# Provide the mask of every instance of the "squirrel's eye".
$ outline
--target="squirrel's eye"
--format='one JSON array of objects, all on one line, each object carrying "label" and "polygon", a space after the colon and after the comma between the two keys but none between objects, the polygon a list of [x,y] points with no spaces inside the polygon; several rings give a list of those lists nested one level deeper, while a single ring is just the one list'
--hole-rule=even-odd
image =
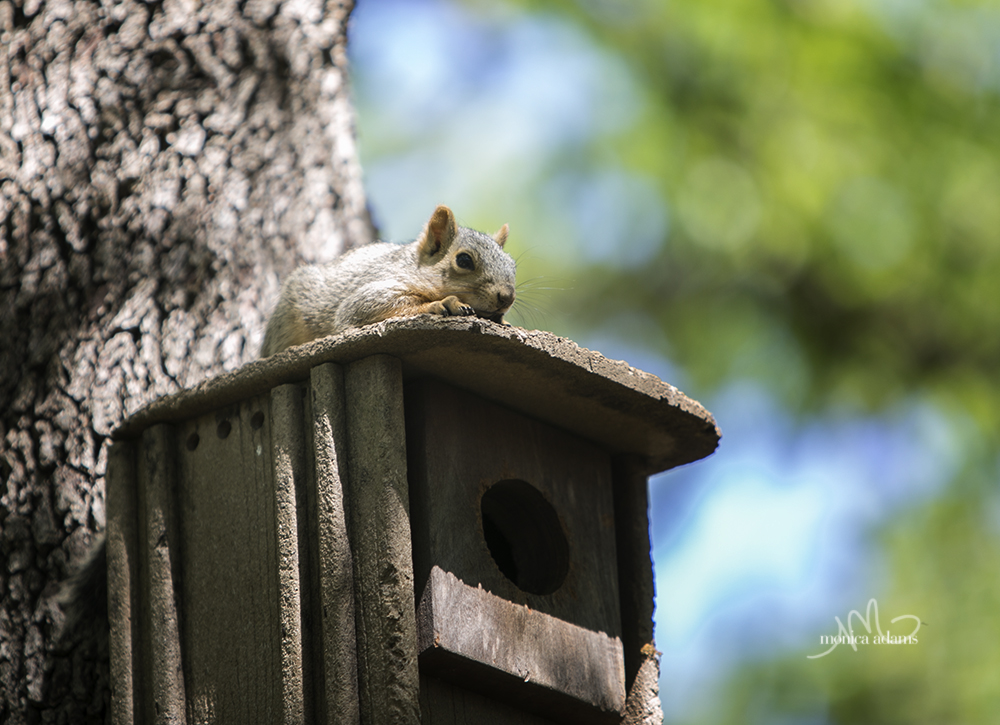
[{"label": "squirrel's eye", "polygon": [[468,270],[473,270],[475,265],[472,257],[468,253],[462,252],[456,256],[456,264],[461,268]]}]

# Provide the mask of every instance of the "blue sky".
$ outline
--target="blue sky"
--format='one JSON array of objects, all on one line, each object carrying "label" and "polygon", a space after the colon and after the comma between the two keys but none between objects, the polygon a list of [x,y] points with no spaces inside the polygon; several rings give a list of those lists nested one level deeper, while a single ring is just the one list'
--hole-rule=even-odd
[{"label": "blue sky", "polygon": [[[627,267],[647,263],[670,228],[672,215],[657,189],[657,181],[627,172],[610,153],[596,158],[583,152],[606,135],[625,132],[644,104],[623,63],[557,16],[526,16],[497,3],[477,12],[442,0],[364,0],[355,11],[350,32],[360,147],[369,199],[385,239],[412,239],[437,203],[449,203],[464,224],[492,230],[509,221],[512,253],[554,280],[550,298],[574,283],[564,260],[578,258]],[[651,520],[657,590],[657,646],[663,653],[662,699],[668,716],[682,717],[711,695],[712,684],[742,661],[810,647],[818,633],[836,633],[834,619],[878,596],[883,563],[871,538],[876,525],[935,494],[961,459],[957,423],[929,404],[915,399],[880,417],[795,418],[758,386],[738,378],[709,397],[697,396],[714,414],[725,434],[719,451],[708,460],[654,478],[651,483]],[[611,331],[582,331],[563,327],[559,316],[545,316],[544,303],[534,326],[571,336],[583,345],[636,365],[687,391],[685,372]],[[620,325],[650,325],[639,313]]]}]

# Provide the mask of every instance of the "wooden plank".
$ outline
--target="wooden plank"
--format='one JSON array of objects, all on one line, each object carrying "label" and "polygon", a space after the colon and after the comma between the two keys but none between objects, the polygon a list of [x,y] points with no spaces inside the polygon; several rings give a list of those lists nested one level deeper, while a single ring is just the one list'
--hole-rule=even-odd
[{"label": "wooden plank", "polygon": [[647,466],[643,459],[630,456],[618,456],[613,459],[614,507],[616,523],[616,544],[623,627],[622,638],[625,654],[626,687],[631,688],[640,668],[646,660],[644,648],[653,644],[654,580],[649,535]]},{"label": "wooden plank", "polygon": [[305,705],[301,606],[302,596],[300,573],[298,510],[296,482],[303,482],[305,462],[303,419],[303,389],[298,385],[286,384],[272,390],[270,408],[275,507],[275,531],[277,536],[279,615],[281,634],[280,643],[283,714],[282,721],[286,725],[298,725],[305,722]]},{"label": "wooden plank", "polygon": [[621,641],[600,632],[594,632],[496,596],[481,588],[469,586],[435,565],[418,608],[420,667],[431,673],[499,699],[518,702],[518,706],[565,723],[618,723],[625,705],[624,674]]},{"label": "wooden plank", "polygon": [[220,723],[281,722],[283,712],[276,523],[269,399],[266,395],[193,419],[178,427],[176,453],[180,468],[178,499],[181,512],[180,527],[183,538],[181,589],[184,661],[191,721]]},{"label": "wooden plank", "polygon": [[663,716],[659,695],[659,661],[653,638],[654,576],[649,535],[647,461],[638,456],[618,456],[613,459],[614,493],[618,560],[619,588],[621,593],[626,680],[628,693],[623,725],[640,725],[651,722],[662,722]]},{"label": "wooden plank", "polygon": [[113,435],[117,439],[133,437],[154,422],[183,420],[263,393],[280,383],[306,380],[312,367],[324,361],[348,364],[380,353],[400,358],[407,379],[431,375],[598,443],[612,453],[635,453],[648,457],[652,473],[696,460],[715,451],[721,434],[707,410],[674,387],[621,361],[611,360],[550,333],[500,325],[477,318],[423,315],[409,318],[396,318],[311,342],[206,381],[193,388],[152,401],[123,422]]},{"label": "wooden plank", "polygon": [[109,641],[111,698],[111,724],[116,725],[132,725],[135,721],[135,700],[142,702],[141,695],[135,696],[142,678],[135,671],[135,648],[138,641],[138,506],[136,498],[135,451],[132,442],[115,442],[109,448],[106,483],[107,515],[106,543],[107,549]]},{"label": "wooden plank", "polygon": [[143,680],[149,684],[140,721],[165,725],[180,725],[186,722],[185,686],[180,639],[180,625],[177,604],[176,577],[180,543],[174,499],[175,489],[175,472],[172,428],[161,423],[148,429],[142,435],[142,458],[139,493],[142,583],[142,624]]},{"label": "wooden plank", "polygon": [[419,678],[416,649],[416,633],[401,369],[398,359],[383,355],[375,355],[350,364],[345,375],[349,462],[349,528],[354,558],[354,570],[361,719],[367,724],[389,723],[396,725],[419,722]]},{"label": "wooden plank", "polygon": [[358,696],[353,564],[347,528],[345,494],[348,472],[343,370],[332,362],[315,367],[311,373],[314,485],[310,487],[310,510],[314,512],[316,576],[318,580],[319,609],[322,637],[320,664],[323,674],[322,686],[318,687],[318,721],[332,724],[355,725],[361,721]]}]

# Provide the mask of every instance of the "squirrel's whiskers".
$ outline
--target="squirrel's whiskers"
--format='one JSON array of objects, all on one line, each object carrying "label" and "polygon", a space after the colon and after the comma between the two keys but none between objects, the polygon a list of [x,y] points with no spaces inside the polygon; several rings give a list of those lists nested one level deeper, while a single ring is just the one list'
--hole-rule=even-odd
[{"label": "squirrel's whiskers", "polygon": [[517,294],[517,301],[508,314],[525,326],[536,327],[548,316],[551,303],[550,291],[564,291],[564,287],[548,286],[553,278],[545,276],[539,276],[518,282],[516,286]]}]

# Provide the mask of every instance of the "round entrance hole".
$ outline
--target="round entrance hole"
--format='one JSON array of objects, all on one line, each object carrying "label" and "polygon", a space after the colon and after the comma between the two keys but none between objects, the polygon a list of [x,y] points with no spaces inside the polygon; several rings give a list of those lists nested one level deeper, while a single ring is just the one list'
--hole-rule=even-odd
[{"label": "round entrance hole", "polygon": [[555,510],[538,490],[523,480],[509,479],[500,481],[489,488],[481,499],[481,507],[484,538],[491,554],[501,572],[523,591],[535,594],[550,594],[561,586],[569,570],[569,546]]}]

